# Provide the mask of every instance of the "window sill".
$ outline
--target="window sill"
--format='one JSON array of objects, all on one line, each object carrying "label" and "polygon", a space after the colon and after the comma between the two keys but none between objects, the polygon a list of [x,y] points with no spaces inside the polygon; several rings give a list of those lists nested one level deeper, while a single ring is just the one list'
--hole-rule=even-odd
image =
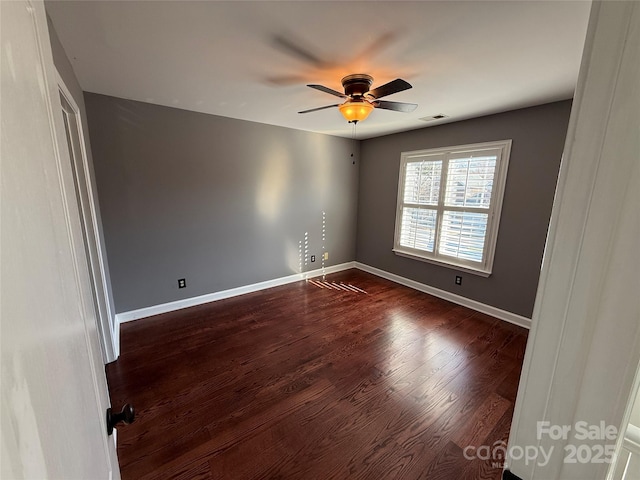
[{"label": "window sill", "polygon": [[491,275],[491,271],[486,271],[481,269],[477,269],[466,265],[462,265],[429,258],[412,253],[403,250],[393,249],[394,254],[404,257],[428,263],[430,263],[444,267],[472,274],[487,278]]}]

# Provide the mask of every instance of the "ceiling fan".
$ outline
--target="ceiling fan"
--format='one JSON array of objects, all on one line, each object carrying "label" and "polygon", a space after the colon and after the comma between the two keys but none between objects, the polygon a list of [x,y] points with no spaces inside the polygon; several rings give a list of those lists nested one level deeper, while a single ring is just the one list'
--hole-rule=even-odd
[{"label": "ceiling fan", "polygon": [[378,108],[395,111],[408,113],[416,110],[417,104],[379,100],[380,98],[412,88],[410,84],[404,80],[397,79],[371,90],[373,79],[369,74],[354,74],[344,77],[341,81],[344,88],[344,94],[322,85],[311,84],[307,86],[347,100],[343,103],[310,109],[298,112],[300,114],[313,112],[329,108],[338,107],[341,113],[349,123],[356,123],[367,118],[374,108]]}]

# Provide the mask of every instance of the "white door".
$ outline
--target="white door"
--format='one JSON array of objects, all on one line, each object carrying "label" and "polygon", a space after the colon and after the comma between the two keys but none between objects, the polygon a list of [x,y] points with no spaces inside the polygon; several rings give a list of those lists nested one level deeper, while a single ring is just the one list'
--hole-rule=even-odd
[{"label": "white door", "polygon": [[120,478],[113,438],[106,435],[105,413],[109,400],[99,343],[95,312],[78,208],[46,23],[43,2],[22,1],[0,2],[1,38],[1,113],[0,177],[1,195],[1,271],[0,294],[1,374],[1,452],[0,475],[3,479],[25,478],[103,479]]},{"label": "white door", "polygon": [[[610,464],[623,441],[622,429],[640,358],[640,121],[640,2],[594,1],[592,7],[580,74],[575,94],[534,311],[509,440],[509,464],[514,474],[524,479],[600,480],[610,477]],[[628,477],[638,480],[638,474]]]}]

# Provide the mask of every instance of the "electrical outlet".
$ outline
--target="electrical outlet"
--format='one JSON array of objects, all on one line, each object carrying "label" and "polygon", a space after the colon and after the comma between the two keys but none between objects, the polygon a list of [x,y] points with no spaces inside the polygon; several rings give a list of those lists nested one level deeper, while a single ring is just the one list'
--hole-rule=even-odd
[{"label": "electrical outlet", "polygon": [[310,260],[311,262],[315,262],[316,261],[316,257],[315,255],[311,255]]},{"label": "electrical outlet", "polygon": [[462,285],[462,277],[460,276],[456,276],[455,279],[455,284],[458,285]]},{"label": "electrical outlet", "polygon": [[324,254],[324,259],[325,261],[329,259],[329,254],[330,253],[326,252]]},{"label": "electrical outlet", "polygon": [[178,279],[178,288],[186,288],[186,279],[182,278],[184,279]]}]

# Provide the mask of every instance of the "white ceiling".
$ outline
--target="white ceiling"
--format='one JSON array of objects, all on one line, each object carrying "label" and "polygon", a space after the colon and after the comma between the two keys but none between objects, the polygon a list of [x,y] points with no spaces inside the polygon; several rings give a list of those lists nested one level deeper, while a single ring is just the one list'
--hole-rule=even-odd
[{"label": "white ceiling", "polygon": [[304,86],[315,82],[342,91],[340,79],[350,73],[366,73],[374,76],[374,87],[399,77],[411,83],[414,88],[384,99],[419,104],[412,114],[377,110],[357,127],[357,138],[366,138],[433,125],[441,122],[426,123],[418,119],[443,113],[449,122],[573,97],[590,9],[590,1],[469,1],[418,2],[238,1],[110,1],[47,1],[46,7],[83,89],[87,91],[207,113],[333,135],[351,137],[354,131],[335,108],[302,115],[297,111],[337,103],[340,99]]}]

